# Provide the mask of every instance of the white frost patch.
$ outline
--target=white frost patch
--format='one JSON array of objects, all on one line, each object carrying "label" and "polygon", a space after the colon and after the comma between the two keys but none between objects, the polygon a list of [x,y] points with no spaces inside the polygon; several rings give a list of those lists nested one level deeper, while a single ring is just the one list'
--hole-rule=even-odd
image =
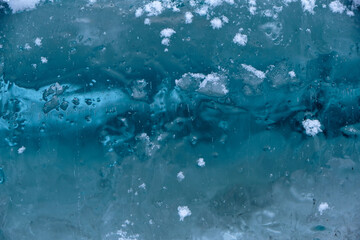
[{"label": "white frost patch", "polygon": [[203,16],[207,15],[208,11],[208,6],[202,6],[202,7],[196,10],[195,12],[201,16]]},{"label": "white frost patch", "polygon": [[144,11],[142,8],[138,8],[135,12],[135,15],[137,18],[143,15]]},{"label": "white frost patch", "polygon": [[320,204],[318,208],[319,213],[320,211],[320,215],[322,215],[324,211],[329,209],[329,207],[328,203],[324,202],[320,203]]},{"label": "white frost patch", "polygon": [[151,20],[149,18],[145,18],[144,21],[145,26],[146,25],[150,25],[151,24]]},{"label": "white frost patch", "polygon": [[247,43],[248,39],[247,35],[239,33],[238,33],[234,36],[233,41],[234,43],[239,45],[240,46],[245,46]]},{"label": "white frost patch", "polygon": [[210,22],[213,29],[220,29],[223,25],[222,21],[220,20],[222,19],[215,17],[217,18],[212,19]]},{"label": "white frost patch", "polygon": [[349,10],[348,11],[347,9],[346,14],[351,17],[355,15],[353,11]]},{"label": "white frost patch", "polygon": [[42,39],[40,38],[36,38],[34,41],[35,45],[37,46],[41,46],[42,44]]},{"label": "white frost patch", "polygon": [[256,0],[249,0],[249,10],[252,15],[255,15],[256,13],[257,8],[256,7]]},{"label": "white frost patch", "polygon": [[186,12],[185,15],[185,23],[188,24],[192,23],[193,19],[193,14],[190,12]]},{"label": "white frost patch", "polygon": [[48,59],[45,57],[41,57],[41,61],[43,64],[48,63]]},{"label": "white frost patch", "polygon": [[23,146],[21,147],[17,150],[18,154],[21,154],[27,149]]},{"label": "white frost patch", "polygon": [[13,13],[19,12],[21,11],[34,9],[36,6],[36,5],[40,3],[40,0],[5,0],[5,3],[6,1],[11,9],[12,9]]},{"label": "white frost patch", "polygon": [[162,45],[169,46],[170,44],[170,39],[168,38],[163,38],[161,42]]},{"label": "white frost patch", "polygon": [[316,5],[315,6],[316,0],[301,0],[302,7],[304,12],[307,11],[312,14],[314,14],[314,9]]},{"label": "white frost patch", "polygon": [[184,221],[184,218],[190,216],[191,216],[192,213],[191,213],[190,209],[186,206],[178,206],[178,214],[180,218],[180,221]]},{"label": "white frost patch", "polygon": [[288,72],[288,73],[291,78],[295,78],[296,76],[295,72],[293,71],[292,71]]},{"label": "white frost patch", "polygon": [[177,175],[177,179],[180,183],[185,177],[185,176],[183,172],[181,170]]},{"label": "white frost patch", "polygon": [[199,87],[198,92],[208,95],[222,96],[226,95],[229,91],[226,87],[226,78],[223,76],[215,73],[211,73],[206,76],[204,80],[200,83]]},{"label": "white frost patch", "polygon": [[345,10],[346,8],[340,1],[336,0],[336,1],[331,2],[329,5],[330,10],[334,13],[338,13],[342,14]]},{"label": "white frost patch", "polygon": [[160,33],[160,37],[166,38],[170,38],[172,35],[176,33],[173,29],[169,28],[165,28],[167,29],[163,29]]},{"label": "white frost patch", "polygon": [[161,2],[159,1],[154,1],[150,3],[149,3],[144,6],[144,9],[148,16],[156,16],[161,14],[164,9]]},{"label": "white frost patch", "polygon": [[321,125],[319,121],[320,120],[315,120],[307,119],[303,121],[302,124],[305,130],[307,135],[311,136],[315,136],[316,135],[320,132],[322,132]]},{"label": "white frost patch", "polygon": [[24,47],[24,49],[28,50],[32,48],[31,47],[27,42]]},{"label": "white frost patch", "polygon": [[257,77],[261,79],[267,78],[266,77],[265,73],[259,70],[258,70],[250,65],[242,64],[240,65],[246,70],[252,73]]},{"label": "white frost patch", "polygon": [[145,190],[146,189],[146,185],[147,184],[143,183],[142,184],[138,186],[140,188]]},{"label": "white frost patch", "polygon": [[203,158],[199,158],[197,161],[197,165],[200,167],[205,167],[205,162]]}]

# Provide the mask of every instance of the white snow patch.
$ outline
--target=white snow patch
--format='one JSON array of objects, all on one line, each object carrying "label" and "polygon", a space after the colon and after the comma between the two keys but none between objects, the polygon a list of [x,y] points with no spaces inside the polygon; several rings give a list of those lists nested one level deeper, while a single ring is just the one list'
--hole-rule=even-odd
[{"label": "white snow patch", "polygon": [[21,154],[27,149],[23,146],[21,147],[17,150],[18,154]]},{"label": "white snow patch", "polygon": [[246,70],[252,73],[257,77],[261,79],[267,78],[266,77],[265,73],[259,70],[258,70],[252,66],[251,65],[241,64],[242,67]]},{"label": "white snow patch", "polygon": [[178,214],[180,218],[180,221],[184,221],[184,218],[190,216],[191,216],[192,213],[191,212],[189,208],[187,207],[189,206],[178,206]]},{"label": "white snow patch", "polygon": [[200,167],[205,167],[205,162],[203,158],[199,158],[197,161],[197,165]]},{"label": "white snow patch", "polygon": [[186,12],[185,15],[185,23],[188,24],[192,23],[193,19],[193,14],[190,12]]},{"label": "white snow patch", "polygon": [[177,175],[177,179],[180,183],[185,177],[185,176],[183,172],[181,170]]},{"label": "white snow patch", "polygon": [[215,7],[220,5],[224,2],[221,0],[205,0],[205,3],[213,7]]},{"label": "white snow patch", "polygon": [[150,3],[149,3],[144,6],[144,9],[148,16],[156,16],[161,14],[164,9],[161,2],[159,1],[154,1]]},{"label": "white snow patch", "polygon": [[295,78],[296,76],[295,72],[293,71],[292,71],[288,72],[288,73],[291,78]]},{"label": "white snow patch", "polygon": [[307,135],[311,136],[315,136],[316,135],[320,132],[322,132],[321,125],[319,121],[320,120],[315,120],[307,119],[303,121],[302,124],[305,130]]},{"label": "white snow patch", "polygon": [[353,11],[349,10],[348,11],[347,9],[346,14],[351,17],[355,15]]},{"label": "white snow patch", "polygon": [[28,50],[32,48],[31,47],[27,42],[24,47],[24,49]]},{"label": "white snow patch", "polygon": [[320,211],[320,215],[322,215],[324,211],[329,209],[329,207],[328,203],[324,202],[320,203],[320,204],[318,208],[319,213]]},{"label": "white snow patch", "polygon": [[147,184],[143,183],[142,184],[138,186],[140,188],[145,190],[146,189],[146,185]]},{"label": "white snow patch", "polygon": [[337,1],[333,1],[329,4],[330,10],[334,13],[338,13],[342,14],[345,10],[346,8],[340,1],[336,0]]},{"label": "white snow patch", "polygon": [[252,15],[255,15],[256,13],[257,8],[256,7],[256,0],[249,0],[249,10]]},{"label": "white snow patch", "polygon": [[315,6],[316,0],[301,0],[302,7],[304,12],[307,11],[312,14],[314,14],[314,9],[316,5]]},{"label": "white snow patch", "polygon": [[40,3],[40,0],[5,0],[5,3],[6,1],[11,9],[12,9],[13,13],[20,12],[25,10],[29,10],[37,8],[36,7],[36,5]]},{"label": "white snow patch", "polygon": [[222,18],[221,18],[224,23],[228,23],[229,21],[229,20],[226,16],[222,16]]},{"label": "white snow patch", "polygon": [[45,57],[41,57],[41,61],[43,64],[48,63],[48,59]]},{"label": "white snow patch", "polygon": [[42,44],[42,39],[38,37],[34,40],[35,45],[37,46],[41,46]]},{"label": "white snow patch", "polygon": [[210,22],[213,29],[220,29],[223,25],[222,21],[220,20],[222,19],[215,17],[217,18],[212,19]]},{"label": "white snow patch", "polygon": [[166,28],[162,30],[161,29],[160,36],[164,38],[170,38],[173,34],[177,33],[171,28]]},{"label": "white snow patch", "polygon": [[238,33],[234,36],[233,41],[234,43],[239,45],[240,46],[245,46],[247,43],[248,39],[247,35],[239,33]]}]

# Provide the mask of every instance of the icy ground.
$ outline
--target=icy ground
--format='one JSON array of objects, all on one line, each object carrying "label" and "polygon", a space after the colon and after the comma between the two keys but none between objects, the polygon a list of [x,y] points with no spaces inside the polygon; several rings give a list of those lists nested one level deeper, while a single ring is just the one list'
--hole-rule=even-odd
[{"label": "icy ground", "polygon": [[156,0],[152,1],[70,0],[0,0],[0,240],[97,239],[108,240],[175,239],[217,240],[294,239],[331,240],[339,239],[360,240],[360,141],[360,0],[204,0]]}]

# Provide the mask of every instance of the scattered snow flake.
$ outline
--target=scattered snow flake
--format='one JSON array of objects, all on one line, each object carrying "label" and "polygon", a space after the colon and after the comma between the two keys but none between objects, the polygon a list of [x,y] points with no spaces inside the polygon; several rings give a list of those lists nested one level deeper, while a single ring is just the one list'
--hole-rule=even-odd
[{"label": "scattered snow flake", "polygon": [[332,1],[329,5],[330,10],[334,13],[338,13],[342,14],[346,9],[346,7],[338,0],[334,1]]},{"label": "scattered snow flake", "polygon": [[185,216],[186,217],[191,216],[192,213],[191,212],[189,208],[187,207],[189,206],[178,206],[178,214],[180,218],[180,221],[184,221]]},{"label": "scattered snow flake", "polygon": [[27,42],[24,47],[24,49],[28,50],[32,48],[31,47]]},{"label": "scattered snow flake", "polygon": [[348,11],[347,9],[346,14],[351,17],[355,15],[353,11],[349,10]]},{"label": "scattered snow flake", "polygon": [[252,73],[257,77],[261,79],[267,78],[266,77],[265,73],[259,70],[258,70],[250,65],[242,64],[240,65],[246,70]]},{"label": "scattered snow flake", "polygon": [[329,209],[329,207],[328,203],[324,202],[320,203],[320,204],[318,208],[319,213],[320,211],[320,215],[322,215],[324,211]]},{"label": "scattered snow flake", "polygon": [[220,20],[222,19],[215,17],[217,18],[212,19],[210,22],[213,29],[220,29],[223,25],[222,21]]},{"label": "scattered snow flake", "polygon": [[156,16],[161,14],[164,9],[161,2],[159,1],[154,1],[149,3],[144,6],[144,9],[148,16]]},{"label": "scattered snow flake", "polygon": [[226,87],[226,77],[223,76],[216,73],[212,73],[207,75],[206,75],[205,79],[200,83],[198,91],[201,93],[208,95],[218,96],[222,96],[226,95],[229,91]]},{"label": "scattered snow flake", "polygon": [[41,46],[42,44],[42,39],[40,38],[36,38],[34,41],[35,45],[37,46]]},{"label": "scattered snow flake", "polygon": [[11,9],[12,9],[13,13],[19,12],[21,11],[34,9],[36,6],[36,5],[40,3],[40,0],[5,0]]},{"label": "scattered snow flake", "polygon": [[17,150],[18,154],[21,154],[27,149],[23,146],[21,147]]},{"label": "scattered snow flake", "polygon": [[221,5],[223,1],[221,0],[205,0],[205,3],[213,7],[215,7]]},{"label": "scattered snow flake", "polygon": [[245,46],[247,43],[248,39],[247,35],[239,33],[238,33],[234,36],[233,41],[234,43],[239,45],[241,46]]},{"label": "scattered snow flake", "polygon": [[48,59],[45,57],[41,57],[41,61],[43,64],[48,63]]},{"label": "scattered snow flake", "polygon": [[249,0],[249,10],[252,15],[255,15],[257,9],[256,6],[256,0]]},{"label": "scattered snow flake", "polygon": [[296,76],[295,72],[293,71],[292,71],[288,72],[288,73],[291,78],[295,78]]},{"label": "scattered snow flake", "polygon": [[301,0],[302,7],[304,12],[306,11],[312,14],[314,14],[314,9],[316,5],[315,6],[316,0]]},{"label": "scattered snow flake", "polygon": [[319,121],[320,120],[315,120],[307,119],[303,121],[302,124],[305,130],[307,135],[311,136],[315,136],[316,135],[320,132],[322,132],[321,125]]},{"label": "scattered snow flake", "polygon": [[199,158],[197,161],[197,165],[200,167],[205,167],[205,162],[203,158]]},{"label": "scattered snow flake", "polygon": [[143,183],[142,184],[138,186],[140,188],[145,190],[146,189],[146,185],[147,184]]},{"label": "scattered snow flake", "polygon": [[221,18],[224,23],[228,23],[229,21],[229,19],[225,16],[223,14],[222,18]]},{"label": "scattered snow flake", "polygon": [[181,170],[177,175],[177,179],[180,183],[185,177],[185,176],[183,172]]},{"label": "scattered snow flake", "polygon": [[188,24],[192,23],[193,19],[193,14],[190,12],[186,12],[185,15],[185,23]]},{"label": "scattered snow flake", "polygon": [[173,34],[177,33],[171,28],[166,28],[162,30],[161,29],[160,36],[164,38],[170,38]]}]

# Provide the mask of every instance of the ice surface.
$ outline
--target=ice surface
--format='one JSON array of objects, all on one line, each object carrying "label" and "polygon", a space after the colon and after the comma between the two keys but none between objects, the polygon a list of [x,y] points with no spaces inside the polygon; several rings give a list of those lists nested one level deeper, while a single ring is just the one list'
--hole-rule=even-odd
[{"label": "ice surface", "polygon": [[122,239],[200,239],[204,240],[273,239],[343,239],[360,240],[359,168],[360,103],[359,0],[281,0],[261,1],[203,0],[178,1],[158,0],[142,1],[78,0],[34,1],[0,0],[0,218],[0,240],[89,239],[117,240]]}]

